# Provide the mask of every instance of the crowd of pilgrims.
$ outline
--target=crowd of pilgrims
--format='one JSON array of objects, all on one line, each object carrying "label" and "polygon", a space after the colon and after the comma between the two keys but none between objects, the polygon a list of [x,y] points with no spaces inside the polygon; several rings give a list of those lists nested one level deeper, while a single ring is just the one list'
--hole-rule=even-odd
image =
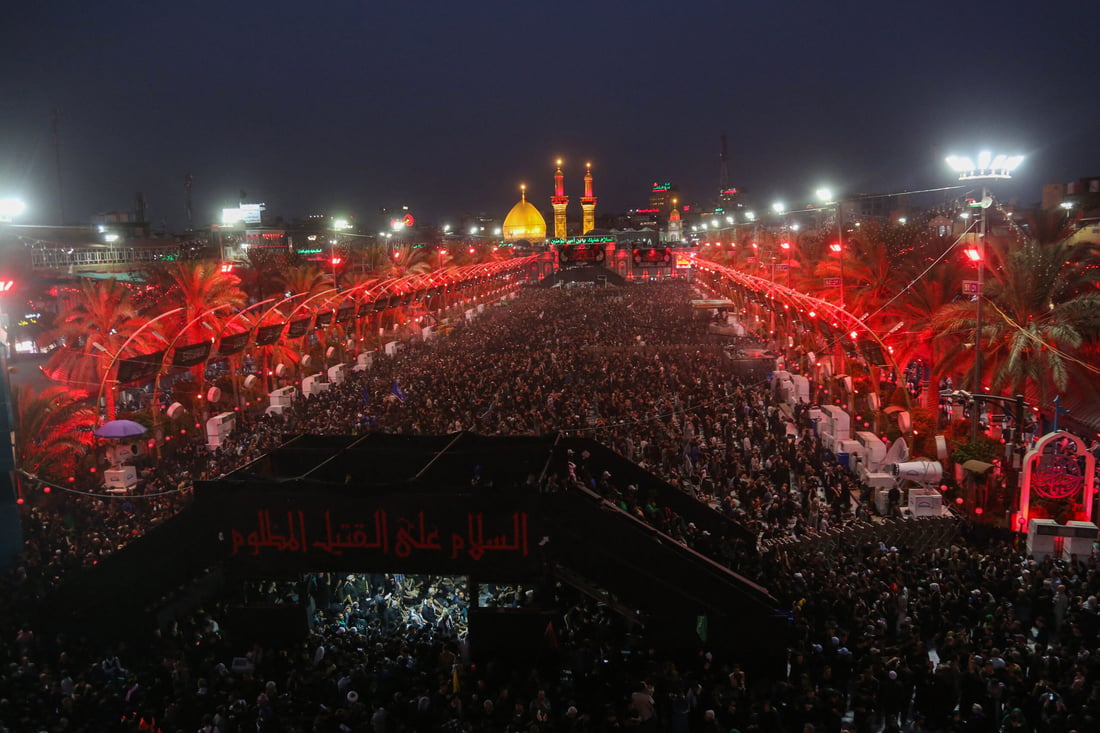
[{"label": "crowd of pilgrims", "polygon": [[752,664],[706,647],[673,653],[647,647],[636,628],[608,609],[560,584],[544,599],[521,587],[480,588],[479,606],[521,607],[536,601],[559,612],[543,650],[524,662],[473,664],[466,636],[467,591],[456,577],[325,574],[251,589],[277,603],[315,603],[310,635],[302,641],[239,645],[222,627],[226,608],[216,601],[145,635],[140,642],[109,642],[91,635],[51,635],[36,627],[35,610],[49,601],[51,587],[110,554],[187,503],[189,481],[222,475],[278,445],[287,434],[440,433],[467,430],[489,435],[566,433],[594,438],[766,539],[812,534],[862,521],[851,478],[830,460],[799,414],[792,426],[772,402],[768,384],[739,378],[689,306],[689,285],[681,282],[639,284],[624,290],[530,290],[471,319],[459,319],[450,335],[404,347],[279,415],[242,415],[231,441],[211,455],[204,446],[183,444],[151,469],[139,496],[112,497],[60,492],[34,494],[22,508],[26,546],[0,592],[0,731],[219,731],[569,733],[631,729],[683,733],[854,731],[1100,731],[1100,582],[1095,557],[1028,559],[1014,538],[976,542],[963,534],[951,545],[923,552],[871,543],[803,555],[734,545],[699,531],[583,455],[544,488],[565,492],[581,484],[768,587],[790,619],[790,653],[785,675],[754,677]]}]

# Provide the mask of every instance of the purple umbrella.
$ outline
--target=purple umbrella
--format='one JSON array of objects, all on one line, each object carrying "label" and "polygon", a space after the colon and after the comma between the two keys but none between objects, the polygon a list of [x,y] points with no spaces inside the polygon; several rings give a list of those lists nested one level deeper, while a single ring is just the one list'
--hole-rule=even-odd
[{"label": "purple umbrella", "polygon": [[147,429],[139,423],[128,420],[115,420],[106,422],[92,431],[96,437],[119,439],[133,437],[142,435],[146,433]]}]

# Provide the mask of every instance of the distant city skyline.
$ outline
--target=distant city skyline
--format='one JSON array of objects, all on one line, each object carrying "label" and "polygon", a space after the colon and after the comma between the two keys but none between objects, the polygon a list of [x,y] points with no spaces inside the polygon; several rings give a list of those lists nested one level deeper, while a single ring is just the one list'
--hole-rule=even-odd
[{"label": "distant city skyline", "polygon": [[186,227],[185,176],[191,175],[194,219],[198,227],[216,222],[221,208],[235,204],[241,190],[285,217],[372,211],[407,204],[429,220],[441,221],[466,212],[504,216],[525,182],[530,200],[548,213],[555,159],[564,158],[567,194],[580,196],[584,162],[592,161],[599,214],[642,206],[652,180],[673,182],[694,202],[709,204],[720,192],[720,135],[729,139],[729,183],[759,204],[812,201],[815,189],[883,193],[950,185],[955,181],[943,158],[987,148],[1027,156],[1013,180],[996,185],[997,196],[1030,205],[1039,201],[1042,184],[1100,176],[1100,138],[1094,135],[1092,28],[1100,18],[1100,6],[1083,0],[1067,0],[1056,13],[1023,0],[1011,0],[981,13],[939,0],[912,7],[857,0],[837,8],[795,1],[748,7],[709,2],[559,2],[548,6],[486,0],[473,6],[335,1],[314,9],[283,1],[140,6],[107,0],[92,6],[29,3],[10,9],[0,30],[0,197],[18,195],[29,204],[25,220],[51,224],[59,217],[58,166],[67,224],[85,224],[94,213],[130,209],[141,191],[150,222],[178,231]]}]

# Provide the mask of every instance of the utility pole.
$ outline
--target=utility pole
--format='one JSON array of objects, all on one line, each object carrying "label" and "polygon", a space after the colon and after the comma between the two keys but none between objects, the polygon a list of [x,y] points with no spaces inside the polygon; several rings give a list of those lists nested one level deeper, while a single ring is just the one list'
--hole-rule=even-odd
[{"label": "utility pole", "polygon": [[59,218],[57,224],[63,226],[65,223],[64,195],[60,145],[60,117],[59,112],[56,108],[53,110],[52,123],[56,166],[57,182],[58,214]]}]

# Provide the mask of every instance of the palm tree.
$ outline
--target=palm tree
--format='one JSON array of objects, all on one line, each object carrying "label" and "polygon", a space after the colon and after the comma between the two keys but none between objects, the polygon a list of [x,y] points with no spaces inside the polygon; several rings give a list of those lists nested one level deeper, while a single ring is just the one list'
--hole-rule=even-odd
[{"label": "palm tree", "polygon": [[105,393],[107,419],[115,417],[115,391],[102,389],[111,366],[120,357],[122,348],[133,335],[137,336],[127,349],[128,355],[153,353],[165,343],[148,330],[137,333],[144,321],[140,319],[129,289],[117,280],[112,279],[105,281],[83,280],[79,294],[71,305],[39,339],[40,346],[55,347],[42,370],[49,378],[90,394]]},{"label": "palm tree", "polygon": [[[180,327],[188,326],[188,332],[181,335],[177,343],[188,343],[210,337],[212,328],[216,334],[216,325],[220,318],[210,313],[214,308],[225,306],[235,310],[244,306],[247,300],[246,294],[239,286],[241,282],[239,276],[223,268],[219,262],[212,260],[174,262],[164,270],[164,286],[160,296],[160,312],[176,307],[183,309],[178,318]],[[209,319],[203,314],[210,314]]]},{"label": "palm tree", "polygon": [[949,335],[941,332],[937,318],[942,311],[960,298],[966,273],[951,259],[939,259],[939,253],[932,252],[933,257],[920,259],[910,258],[900,263],[899,268],[909,287],[877,315],[876,322],[882,324],[880,333],[886,333],[898,326],[887,338],[893,348],[895,361],[903,368],[914,360],[921,360],[930,366],[929,388],[924,391],[924,407],[936,407],[939,397],[936,387],[944,373],[944,364],[940,358]]},{"label": "palm tree", "polygon": [[312,295],[332,287],[331,273],[324,271],[315,263],[310,262],[298,266],[290,267],[277,274],[277,279],[285,292],[296,294],[300,293]]},{"label": "palm tree", "polygon": [[357,258],[359,267],[366,273],[377,278],[393,277],[396,273],[394,260],[390,255],[389,248],[384,240],[376,239],[360,251]]},{"label": "palm tree", "polygon": [[[983,297],[985,313],[979,340],[990,385],[995,392],[1023,393],[1030,386],[1045,405],[1056,394],[1065,394],[1071,387],[1090,391],[1097,378],[1077,356],[1100,335],[1100,261],[1086,244],[1064,240],[1046,244],[1032,237],[1021,244],[1012,238],[996,238],[987,243],[986,251],[993,264]],[[944,333],[958,335],[961,343],[945,355],[948,362],[973,374],[973,337],[976,325],[975,302],[963,302],[944,307],[938,320]]]},{"label": "palm tree", "polygon": [[428,248],[405,242],[393,244],[394,276],[421,274],[432,271],[433,267],[432,260],[432,253]]},{"label": "palm tree", "polygon": [[274,251],[269,248],[253,248],[248,249],[247,254],[248,264],[234,269],[240,278],[240,286],[250,297],[253,302],[258,302],[276,294],[279,287],[278,274],[281,270],[290,266],[291,254],[284,251]]},{"label": "palm tree", "polygon": [[15,436],[15,465],[23,472],[54,482],[62,482],[67,476],[71,476],[79,460],[94,444],[92,430],[96,421],[96,411],[87,400],[87,393],[55,384],[39,392],[28,386],[21,387],[14,396]]}]

